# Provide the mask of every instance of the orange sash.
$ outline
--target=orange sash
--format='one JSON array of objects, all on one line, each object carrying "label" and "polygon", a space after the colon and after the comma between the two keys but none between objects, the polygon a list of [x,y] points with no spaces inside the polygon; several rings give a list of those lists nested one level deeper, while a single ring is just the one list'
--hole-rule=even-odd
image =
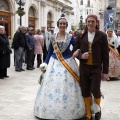
[{"label": "orange sash", "polygon": [[52,44],[55,52],[58,59],[61,63],[66,69],[73,77],[80,85],[80,78],[78,76],[72,69],[64,59],[61,53],[55,40],[53,40]]},{"label": "orange sash", "polygon": [[109,44],[108,46],[109,48],[118,58],[120,61],[120,56]]}]

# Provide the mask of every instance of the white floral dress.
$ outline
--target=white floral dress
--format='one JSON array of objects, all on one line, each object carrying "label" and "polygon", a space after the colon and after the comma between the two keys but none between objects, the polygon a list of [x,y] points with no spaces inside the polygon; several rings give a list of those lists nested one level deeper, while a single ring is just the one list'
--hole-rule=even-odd
[{"label": "white floral dress", "polygon": [[[39,88],[36,99],[35,104],[35,116],[39,117],[37,118],[50,119],[65,120],[69,120],[81,118],[85,115],[85,108],[84,101],[82,95],[80,86],[78,83],[71,75],[62,65],[58,60],[51,57],[46,71],[43,83]],[[69,58],[65,60],[76,73],[78,76],[79,74],[79,72],[78,67],[75,61],[72,57]],[[59,43],[57,44],[62,47]]]}]

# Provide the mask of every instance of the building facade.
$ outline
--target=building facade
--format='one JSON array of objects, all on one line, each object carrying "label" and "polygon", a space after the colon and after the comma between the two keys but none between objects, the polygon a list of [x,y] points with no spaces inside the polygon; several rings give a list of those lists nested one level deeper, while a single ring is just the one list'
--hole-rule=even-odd
[{"label": "building facade", "polygon": [[[66,19],[69,20],[70,20],[71,15],[71,11],[72,9],[70,0],[26,0],[26,2],[24,6],[21,7],[24,8],[25,13],[22,17],[22,22],[21,20],[22,26],[30,27],[30,26],[36,29],[39,28],[41,28],[41,26],[46,26],[46,28],[51,29],[55,27],[58,19],[59,19],[61,15],[61,11],[63,7],[64,7],[66,14]],[[0,25],[4,25],[6,30],[6,34],[9,36],[13,36],[13,35],[17,29],[20,25],[20,16],[18,14],[14,13],[18,10],[19,6],[16,2],[16,0],[0,0]]]},{"label": "building facade", "polygon": [[100,4],[100,0],[74,0],[74,3],[73,0],[70,1],[74,4],[73,5],[74,10],[73,8],[74,18],[73,16],[71,22],[72,20],[72,24],[74,27],[75,25],[77,29],[81,29],[80,24],[81,26],[81,21],[84,27],[86,21],[86,17],[90,14],[94,14],[98,16],[99,19],[99,14]]}]

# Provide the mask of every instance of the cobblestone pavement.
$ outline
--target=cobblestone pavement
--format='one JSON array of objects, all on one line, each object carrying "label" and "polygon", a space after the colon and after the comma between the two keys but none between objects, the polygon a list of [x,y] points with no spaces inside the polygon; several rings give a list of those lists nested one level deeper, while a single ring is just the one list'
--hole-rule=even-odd
[{"label": "cobblestone pavement", "polygon": [[[39,85],[38,83],[39,73],[40,72],[38,68],[34,69],[36,70],[28,71],[28,70],[21,72],[15,72],[13,62],[13,55],[11,58],[11,66],[8,70],[8,75],[10,76],[9,78],[1,79],[0,80],[0,120],[38,120],[38,119],[34,117],[34,103],[36,95]],[[101,106],[102,112],[102,116],[101,120],[120,120],[120,82],[119,80],[117,81],[112,81],[108,82],[106,81],[102,81],[101,88],[101,90],[104,95],[104,100],[102,97],[102,102]],[[26,67],[25,65],[24,68]]]}]

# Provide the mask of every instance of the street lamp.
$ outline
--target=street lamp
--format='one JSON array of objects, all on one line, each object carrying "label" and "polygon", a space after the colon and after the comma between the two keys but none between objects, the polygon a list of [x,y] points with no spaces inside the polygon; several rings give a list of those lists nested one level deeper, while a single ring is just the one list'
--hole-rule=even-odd
[{"label": "street lamp", "polygon": [[80,19],[80,30],[83,30],[83,16],[81,14]]},{"label": "street lamp", "polygon": [[64,8],[64,6],[61,10],[62,14],[61,17],[65,17],[65,12],[66,12]]},{"label": "street lamp", "polygon": [[16,13],[20,16],[20,26],[22,26],[22,16],[25,14],[24,9],[22,6],[24,6],[26,2],[26,0],[16,0],[16,2],[19,6],[19,7]]}]

